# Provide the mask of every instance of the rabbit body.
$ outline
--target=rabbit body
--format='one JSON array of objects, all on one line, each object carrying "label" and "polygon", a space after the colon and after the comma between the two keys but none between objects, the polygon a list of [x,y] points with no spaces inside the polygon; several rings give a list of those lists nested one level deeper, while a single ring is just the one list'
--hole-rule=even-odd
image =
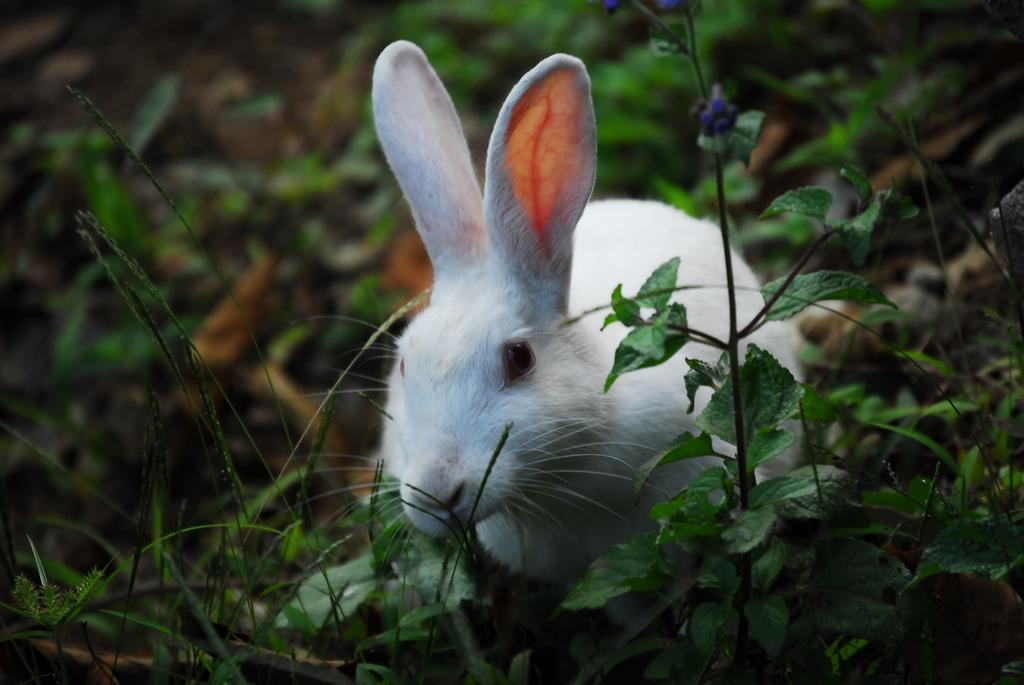
[{"label": "rabbit body", "polygon": [[[634,294],[657,266],[680,256],[679,285],[708,286],[678,291],[673,299],[686,305],[689,325],[724,340],[728,335],[728,308],[723,248],[718,227],[657,202],[622,200],[588,202],[594,176],[594,127],[587,76],[580,61],[560,54],[547,59],[521,80],[502,109],[488,151],[486,188],[481,198],[458,120],[437,77],[417,47],[400,41],[382,52],[374,74],[374,113],[383,148],[406,195],[436,271],[430,305],[413,319],[396,344],[401,361],[391,372],[381,448],[387,471],[397,478],[409,518],[419,529],[436,536],[473,523],[487,552],[510,569],[537,578],[570,582],[607,548],[652,528],[649,507],[672,496],[716,459],[687,460],[656,469],[637,499],[633,486],[633,472],[684,431],[695,431],[695,420],[710,396],[710,388],[699,389],[694,412],[688,415],[683,383],[687,357],[715,363],[721,351],[691,342],[664,365],[623,374],[606,394],[602,387],[626,328],[616,323],[601,331],[604,312],[570,319],[609,302],[611,291],[621,282],[624,294]],[[738,255],[733,255],[739,325],[743,326],[763,305],[756,276]],[[795,373],[796,365],[788,326],[772,321],[746,340],[768,350]],[[488,472],[499,437],[511,423],[507,441]],[[788,467],[786,455],[771,463],[776,472]],[[728,453],[732,447],[716,441],[716,449]]]}]

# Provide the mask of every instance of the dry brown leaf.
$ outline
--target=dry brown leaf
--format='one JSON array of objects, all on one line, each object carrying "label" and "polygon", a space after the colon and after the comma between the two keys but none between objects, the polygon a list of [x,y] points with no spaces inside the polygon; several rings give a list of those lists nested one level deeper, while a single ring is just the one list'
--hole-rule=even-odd
[{"label": "dry brown leaf", "polygon": [[226,368],[236,363],[253,346],[246,321],[254,333],[258,333],[266,318],[268,294],[280,258],[271,254],[264,257],[250,268],[234,286],[234,299],[225,294],[203,322],[193,339],[196,349],[209,368],[214,371]]},{"label": "dry brown leaf", "polygon": [[[280,402],[287,416],[300,432],[310,425],[308,433],[310,437],[315,436],[320,429],[321,414],[319,412],[320,403],[312,400],[309,395],[292,380],[284,369],[274,362],[269,362],[263,367],[254,368],[250,375],[250,387],[254,393],[272,401],[275,395]],[[346,453],[346,442],[335,426],[329,426],[326,433],[324,447],[326,451]]]},{"label": "dry brown leaf", "polygon": [[382,287],[391,290],[400,290],[411,296],[421,293],[431,285],[433,278],[432,266],[425,248],[417,233],[412,230],[407,230],[398,236],[386,257],[381,282]]},{"label": "dry brown leaf", "polygon": [[791,132],[791,126],[786,120],[781,118],[769,117],[755,146],[751,153],[751,157],[747,173],[756,174],[765,169],[777,156],[790,136]]},{"label": "dry brown leaf", "polygon": [[46,47],[58,38],[67,29],[69,17],[66,13],[60,12],[39,14],[23,20],[6,22],[0,32],[0,65],[12,60],[28,56],[37,51]]}]

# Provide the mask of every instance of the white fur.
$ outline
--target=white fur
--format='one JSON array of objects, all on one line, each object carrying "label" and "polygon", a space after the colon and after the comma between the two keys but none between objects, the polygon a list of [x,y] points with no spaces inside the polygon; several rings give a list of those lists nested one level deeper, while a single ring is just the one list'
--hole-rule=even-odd
[{"label": "white fur", "polygon": [[[461,481],[465,490],[450,506],[454,516],[464,522],[505,424],[514,425],[484,490],[475,517],[481,543],[502,564],[533,577],[570,581],[606,549],[652,527],[648,514],[651,505],[672,496],[714,459],[684,461],[656,470],[637,503],[633,498],[632,472],[685,430],[695,431],[694,421],[711,395],[707,388],[698,392],[696,410],[687,416],[683,382],[686,357],[717,361],[720,351],[691,343],[665,365],[623,375],[606,395],[601,389],[625,329],[619,324],[600,332],[603,312],[564,326],[565,318],[607,303],[616,284],[632,295],[655,268],[674,256],[680,256],[679,284],[709,287],[679,291],[675,299],[687,306],[690,325],[723,339],[729,334],[723,251],[718,227],[656,202],[613,200],[587,204],[577,225],[574,214],[590,194],[587,164],[593,165],[593,112],[580,112],[582,178],[574,179],[558,211],[554,256],[548,261],[533,247],[500,169],[506,114],[523,93],[553,69],[577,69],[576,86],[590,88],[581,62],[557,55],[541,63],[518,84],[502,111],[489,151],[485,241],[481,248],[454,237],[436,275],[430,306],[412,321],[397,344],[406,372],[392,370],[382,448],[387,470],[402,483],[401,497],[432,513],[406,506],[412,523],[429,534],[444,534],[450,514],[429,504],[410,485],[446,501]],[[395,170],[423,234],[424,196],[409,192],[407,178],[426,173],[461,173],[462,155],[443,155],[431,161],[431,170],[415,168],[422,156],[415,152],[396,154],[393,145],[421,145],[432,151],[442,142],[427,140],[417,127],[421,114],[383,112],[401,98],[374,105],[389,162],[414,165]],[[503,343],[520,338],[530,342],[537,362],[529,376],[505,386],[501,355]],[[733,255],[740,326],[763,305],[755,275],[738,255]],[[747,340],[769,351],[796,374],[788,326],[771,322]],[[389,47],[380,58],[393,64],[396,53],[415,49]],[[386,77],[375,74],[374,97],[387,86]],[[772,467],[785,469],[782,458]]]}]

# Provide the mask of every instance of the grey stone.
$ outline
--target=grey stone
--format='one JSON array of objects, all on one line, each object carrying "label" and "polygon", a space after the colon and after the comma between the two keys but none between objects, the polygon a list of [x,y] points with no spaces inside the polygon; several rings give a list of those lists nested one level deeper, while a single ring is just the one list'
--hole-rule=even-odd
[{"label": "grey stone", "polygon": [[1020,39],[1024,41],[1024,0],[984,0],[983,4],[990,15]]},{"label": "grey stone", "polygon": [[1001,201],[999,206],[989,212],[989,225],[997,249],[1018,286],[1024,287],[1024,180],[1021,180]]}]

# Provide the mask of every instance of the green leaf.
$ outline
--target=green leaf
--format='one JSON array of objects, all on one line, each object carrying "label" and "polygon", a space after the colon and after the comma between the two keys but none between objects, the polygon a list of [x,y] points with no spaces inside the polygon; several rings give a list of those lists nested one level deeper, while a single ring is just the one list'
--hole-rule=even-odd
[{"label": "green leaf", "polygon": [[661,652],[648,664],[643,673],[644,677],[648,680],[659,681],[671,680],[674,685],[697,685],[702,674],[702,665],[705,660],[695,646],[687,642],[682,642],[674,644]]},{"label": "green leaf", "polygon": [[370,555],[368,554],[343,564],[322,569],[314,568],[309,576],[300,585],[296,595],[274,622],[277,627],[293,627],[301,630],[305,621],[298,617],[304,615],[307,620],[319,629],[323,627],[336,609],[338,618],[342,621],[354,612],[376,586]]},{"label": "green leaf", "polygon": [[722,534],[722,538],[726,543],[726,550],[731,553],[741,554],[749,551],[761,544],[770,531],[778,516],[772,507],[761,507],[743,511],[730,526]]},{"label": "green leaf", "polygon": [[663,544],[667,541],[679,542],[693,537],[704,537],[718,534],[721,527],[720,514],[732,508],[734,487],[725,468],[721,466],[714,466],[703,471],[681,492],[670,501],[657,504],[651,508],[650,517],[654,520],[662,523],[662,529],[659,535],[659,544]]},{"label": "green leaf", "polygon": [[816,491],[816,487],[814,481],[784,475],[759,483],[751,490],[748,501],[751,508],[759,507],[805,496]]},{"label": "green leaf", "polygon": [[698,146],[703,149],[722,156],[725,160],[739,160],[748,166],[751,153],[756,144],[761,132],[765,117],[765,113],[755,110],[749,110],[740,114],[733,129],[724,134],[715,136],[700,135],[698,139]]},{"label": "green leaf", "polygon": [[680,258],[675,257],[661,265],[654,271],[641,287],[635,299],[640,307],[648,307],[660,310],[667,306],[676,286],[678,269],[680,264]]},{"label": "green leaf", "polygon": [[824,221],[833,201],[832,195],[824,188],[809,186],[794,189],[786,192],[772,201],[759,218],[766,219],[784,212],[795,213]]},{"label": "green leaf", "polygon": [[892,187],[879,192],[877,197],[881,204],[881,219],[886,220],[897,221],[904,220],[916,217],[919,213],[919,209],[910,198],[904,196],[897,191],[895,187],[895,180]]},{"label": "green leaf", "polygon": [[804,395],[801,401],[801,405],[803,412],[803,418],[807,420],[825,423],[831,422],[835,420],[835,414],[830,404],[816,392],[814,388],[809,384],[803,384],[804,391]]},{"label": "green leaf", "polygon": [[[803,388],[796,381],[789,370],[784,367],[769,353],[751,344],[740,372],[740,384],[746,442],[750,444],[754,430],[769,429],[788,417],[796,410],[803,395]],[[736,444],[733,410],[732,382],[723,382],[696,421],[698,427],[732,444]]]},{"label": "green leaf", "polygon": [[657,568],[660,559],[655,534],[649,533],[638,536],[629,542],[612,547],[597,561],[588,568],[583,577],[570,591],[558,609],[574,610],[603,607],[608,600],[628,592],[659,587],[662,581]]},{"label": "green leaf", "polygon": [[810,590],[804,614],[810,617],[817,629],[827,634],[864,638],[873,641],[892,641],[915,635],[921,616],[920,595],[907,589],[911,574],[900,563],[880,549],[860,540],[840,538],[826,541],[819,547],[816,562],[810,577]]},{"label": "green leaf", "polygon": [[[824,300],[848,300],[896,307],[878,288],[857,275],[845,272],[828,270],[798,275],[786,290],[773,305],[765,317],[770,320],[779,320],[791,317],[812,304]],[[785,281],[785,277],[767,283],[761,290],[766,302],[773,297]]]},{"label": "green leaf", "polygon": [[731,598],[739,588],[740,580],[738,572],[734,564],[726,558],[708,552],[704,557],[696,581],[697,585],[702,588],[719,590],[727,598]]},{"label": "green leaf", "polygon": [[839,173],[853,185],[860,203],[865,203],[870,196],[872,191],[868,178],[860,168],[850,164],[844,164],[840,169]]},{"label": "green leaf", "polygon": [[618,377],[627,372],[658,365],[665,362],[680,349],[687,339],[685,335],[669,329],[669,324],[678,325],[685,325],[685,309],[673,306],[660,312],[650,319],[648,324],[635,328],[627,334],[620,343],[616,351],[612,369],[606,380],[604,389],[606,393]]},{"label": "green leaf", "polygon": [[688,414],[693,412],[696,392],[701,386],[707,386],[716,390],[729,374],[729,360],[727,352],[723,352],[717,363],[713,365],[698,359],[685,359],[690,369],[683,378],[689,403],[687,410]]},{"label": "green leaf", "polygon": [[928,436],[918,431],[912,429],[879,422],[874,422],[868,421],[868,425],[895,433],[913,440],[926,447],[956,475],[959,476],[960,471],[958,463],[952,455],[944,447]]},{"label": "green leaf", "polygon": [[940,531],[923,553],[920,562],[922,568],[935,564],[941,569],[951,573],[974,573],[992,580],[998,580],[1006,576],[1013,568],[1024,564],[1024,535],[1019,528],[1001,515],[978,519],[961,518]]},{"label": "green leaf", "polygon": [[527,649],[520,652],[513,657],[510,663],[508,671],[507,680],[507,685],[528,685],[529,681],[531,650]]},{"label": "green leaf", "polygon": [[784,566],[787,550],[785,544],[780,540],[776,538],[752,564],[751,577],[753,587],[761,592],[767,591]]},{"label": "green leaf", "polygon": [[640,306],[634,299],[626,298],[622,295],[622,287],[620,283],[614,290],[611,297],[611,303],[612,313],[607,316],[602,327],[602,330],[607,327],[610,323],[616,322],[620,322],[629,327],[635,326],[643,320],[640,314]]},{"label": "green leaf", "polygon": [[795,441],[795,435],[783,429],[761,429],[755,433],[747,448],[747,473],[751,473],[760,465],[771,460],[789,448]]},{"label": "green leaf", "polygon": [[855,265],[862,265],[866,257],[870,244],[871,235],[881,218],[881,203],[877,195],[864,211],[855,217],[836,221],[829,224],[838,234],[851,254],[851,258]]},{"label": "green leaf", "polygon": [[789,611],[784,600],[778,594],[762,598],[756,598],[748,601],[744,607],[744,614],[747,618],[749,624],[750,634],[764,649],[769,656],[774,657],[778,655],[785,643],[786,635],[789,624]]},{"label": "green leaf", "polygon": [[426,602],[435,602],[439,591],[441,595],[441,600],[447,608],[456,608],[462,601],[470,599],[476,595],[475,585],[464,564],[460,563],[453,569],[451,565],[451,554],[440,541],[417,536],[403,555],[395,561],[407,584],[412,586]]},{"label": "green leaf", "polygon": [[729,606],[723,603],[713,602],[704,602],[695,607],[691,616],[688,629],[695,645],[702,654],[709,655],[715,650],[729,614]]},{"label": "green leaf", "polygon": [[638,497],[644,485],[655,468],[678,461],[711,455],[715,454],[710,435],[703,433],[696,436],[686,432],[674,441],[668,449],[639,466],[634,473],[634,496]]},{"label": "green leaf", "polygon": [[136,113],[133,129],[129,141],[129,145],[137,154],[142,155],[145,148],[158,128],[173,108],[176,102],[182,79],[177,74],[169,74],[160,78],[147,92]]},{"label": "green leaf", "polygon": [[830,465],[808,465],[789,472],[786,476],[808,481],[815,485],[815,490],[807,495],[778,503],[777,510],[781,517],[795,519],[824,519],[853,505],[852,492],[852,479],[849,473]]}]

